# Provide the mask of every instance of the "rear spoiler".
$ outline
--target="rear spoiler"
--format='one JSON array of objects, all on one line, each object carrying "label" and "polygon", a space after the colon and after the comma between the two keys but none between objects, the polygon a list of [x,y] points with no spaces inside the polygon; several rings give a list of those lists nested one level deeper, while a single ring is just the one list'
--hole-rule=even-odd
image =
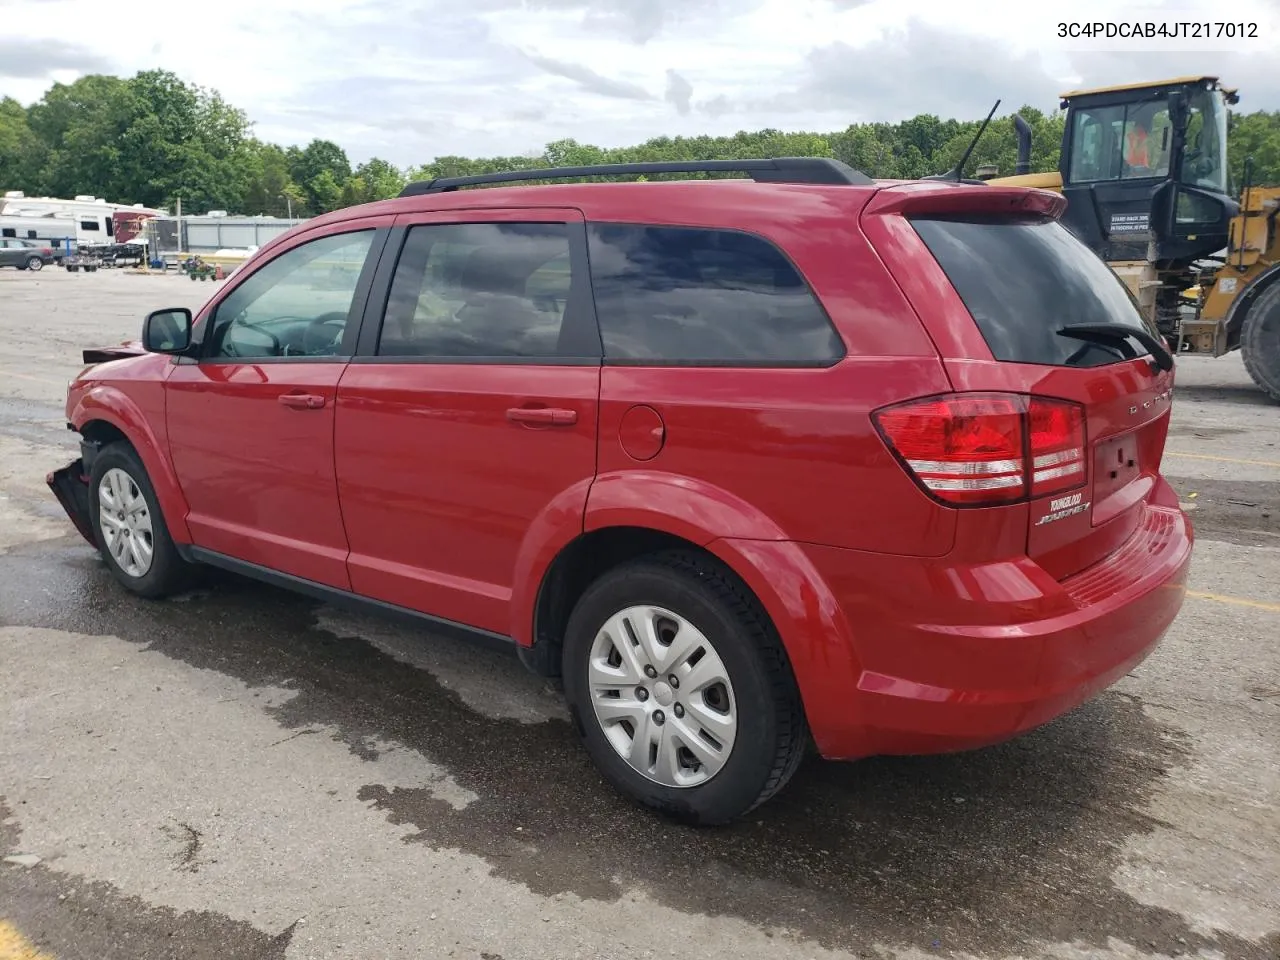
[{"label": "rear spoiler", "polygon": [[1016,215],[1058,220],[1066,209],[1067,201],[1062,194],[1047,190],[1026,187],[978,185],[917,181],[886,187],[875,194],[864,209],[864,215],[898,214],[908,216],[933,215],[937,216],[974,215]]}]

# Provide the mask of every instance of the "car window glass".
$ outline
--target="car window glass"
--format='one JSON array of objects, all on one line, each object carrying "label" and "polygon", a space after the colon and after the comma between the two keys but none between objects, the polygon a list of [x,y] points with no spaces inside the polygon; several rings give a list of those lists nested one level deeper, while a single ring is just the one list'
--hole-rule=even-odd
[{"label": "car window glass", "polygon": [[688,363],[829,364],[843,356],[843,343],[800,273],[771,242],[739,231],[601,224],[588,228],[592,283],[606,357],[617,360]]},{"label": "car window glass", "polygon": [[217,306],[211,341],[208,357],[246,357],[335,356],[339,354],[359,277],[374,237],[373,229],[324,237],[293,248],[250,274]]},{"label": "car window glass", "polygon": [[1069,181],[1077,183],[1122,179],[1163,177],[1168,175],[1172,131],[1166,102],[1157,100],[1127,105],[1118,105],[1081,109],[1073,119]]},{"label": "car window glass", "polygon": [[378,346],[380,356],[461,357],[555,357],[561,355],[561,334],[570,299],[571,275],[568,227],[563,223],[474,223],[414,226],[409,230],[393,279]]},{"label": "car window glass", "polygon": [[1057,221],[975,220],[918,218],[911,222],[961,297],[997,361],[1087,367],[1124,361],[1148,350],[1136,341],[1088,341],[1062,335],[1059,329],[1078,323],[1122,324],[1158,336],[1122,280],[1101,259]]}]

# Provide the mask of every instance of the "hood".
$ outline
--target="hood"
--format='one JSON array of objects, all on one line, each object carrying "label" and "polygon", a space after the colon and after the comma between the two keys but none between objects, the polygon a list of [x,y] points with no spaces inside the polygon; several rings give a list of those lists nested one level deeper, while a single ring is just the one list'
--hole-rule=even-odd
[{"label": "hood", "polygon": [[130,340],[114,346],[85,349],[82,354],[83,362],[87,364],[98,364],[141,355],[147,353],[140,340]]}]

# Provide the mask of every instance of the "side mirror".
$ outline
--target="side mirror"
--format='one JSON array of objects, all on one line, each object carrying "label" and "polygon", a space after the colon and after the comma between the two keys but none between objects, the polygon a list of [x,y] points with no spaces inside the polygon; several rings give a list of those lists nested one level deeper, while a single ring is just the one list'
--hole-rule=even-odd
[{"label": "side mirror", "polygon": [[191,347],[193,319],[191,311],[186,308],[169,308],[149,313],[144,322],[142,340],[144,348],[150,352],[177,355],[185,353]]}]

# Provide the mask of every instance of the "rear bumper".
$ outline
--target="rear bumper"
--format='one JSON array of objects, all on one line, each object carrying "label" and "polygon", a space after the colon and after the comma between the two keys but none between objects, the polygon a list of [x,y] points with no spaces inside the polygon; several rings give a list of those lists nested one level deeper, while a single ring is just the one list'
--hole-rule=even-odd
[{"label": "rear bumper", "polygon": [[1156,648],[1181,609],[1194,540],[1192,526],[1173,498],[1161,497],[1162,504],[1148,506],[1141,524],[1129,540],[1107,559],[1059,584],[1026,557],[980,567],[949,568],[880,557],[868,564],[867,556],[825,547],[805,548],[850,622],[859,668],[846,702],[806,704],[818,749],[826,758],[847,759],[878,754],[924,754],[969,749],[1001,742],[1038,727],[1095,696],[1129,672]]},{"label": "rear bumper", "polygon": [[51,472],[46,477],[47,484],[77,530],[87,542],[96,547],[96,541],[92,529],[89,508],[89,483],[83,460],[78,458],[62,468]]}]

